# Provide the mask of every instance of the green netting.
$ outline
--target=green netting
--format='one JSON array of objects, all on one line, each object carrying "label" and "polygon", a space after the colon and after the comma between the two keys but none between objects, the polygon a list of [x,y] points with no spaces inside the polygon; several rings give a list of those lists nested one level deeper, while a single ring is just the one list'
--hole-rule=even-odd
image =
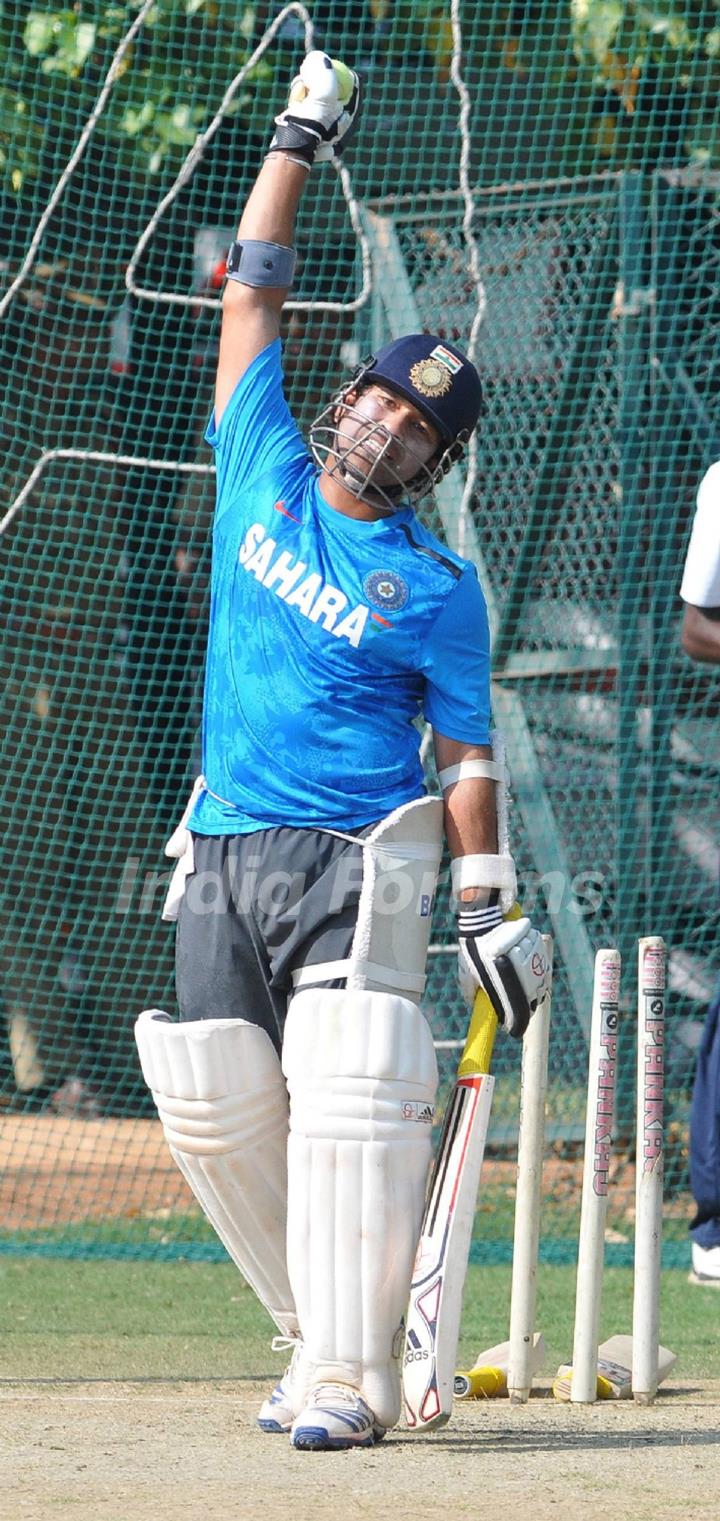
[{"label": "green netting", "polygon": [[[311,40],[358,66],[367,102],[342,181],[330,170],[315,175],[299,217],[299,277],[286,313],[286,361],[292,406],[305,426],[348,364],[386,338],[423,326],[476,346],[488,407],[465,478],[456,471],[439,489],[430,525],[477,561],[491,610],[495,647],[494,707],[509,748],[515,800],[513,830],[526,904],[556,942],[542,1254],[567,1258],[576,1234],[594,948],[617,943],[626,955],[616,1147],[610,1214],[611,1251],[626,1261],[633,1219],[634,949],[639,934],[662,933],[671,947],[668,1045],[667,1230],[670,1255],[680,1253],[687,1220],[687,1116],[695,1049],[715,975],[719,741],[717,677],[679,652],[680,575],[698,481],[720,450],[720,115],[720,4],[435,3],[431,0],[323,0],[310,11],[275,5],[173,0],[131,5],[87,0],[67,11],[4,0],[0,46],[3,440],[0,470],[1,721],[3,811],[0,1081],[4,1172],[1,1250],[211,1257],[222,1252],[168,1161],[137,1065],[131,1025],[142,1006],[172,1006],[172,931],[158,920],[168,870],[161,849],[197,770],[213,483],[202,433],[210,405],[217,340],[217,270],[298,59]],[[511,1237],[520,1053],[506,1044],[497,1049],[498,1080],[476,1252],[504,1261]],[[440,893],[426,999],[447,1088],[467,1018],[454,984],[453,930],[446,885]],[[199,133],[204,144],[178,179]]]}]

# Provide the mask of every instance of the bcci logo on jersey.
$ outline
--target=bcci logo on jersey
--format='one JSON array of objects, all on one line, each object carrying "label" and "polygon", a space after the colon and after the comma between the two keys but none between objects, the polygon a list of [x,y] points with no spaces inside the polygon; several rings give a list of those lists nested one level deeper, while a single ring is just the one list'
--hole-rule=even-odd
[{"label": "bcci logo on jersey", "polygon": [[398,573],[377,570],[368,574],[363,581],[363,589],[369,603],[382,611],[398,611],[406,605],[409,596],[408,585]]}]

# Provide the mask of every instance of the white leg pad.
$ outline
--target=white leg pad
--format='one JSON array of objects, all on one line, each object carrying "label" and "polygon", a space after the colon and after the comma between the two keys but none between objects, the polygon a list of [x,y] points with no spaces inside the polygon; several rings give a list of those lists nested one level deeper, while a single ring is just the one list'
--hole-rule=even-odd
[{"label": "white leg pad", "polygon": [[401,1324],[407,1305],[431,1154],[431,1126],[437,1083],[437,1066],[430,1029],[415,1003],[397,996],[361,990],[308,989],[292,998],[287,1017],[282,1059],[290,1094],[288,1268],[313,1383],[342,1380],[357,1386],[381,1425],[389,1428],[398,1422],[401,1404],[398,1359],[401,1349]]},{"label": "white leg pad", "polygon": [[232,1258],[283,1334],[297,1337],[297,1318],[287,1271],[286,1243],[288,1099],[279,1059],[267,1032],[243,1020],[214,1020],[174,1023],[158,1009],[141,1013],[134,1029],[144,1078],[151,1089],[171,1153],[207,1217]]}]

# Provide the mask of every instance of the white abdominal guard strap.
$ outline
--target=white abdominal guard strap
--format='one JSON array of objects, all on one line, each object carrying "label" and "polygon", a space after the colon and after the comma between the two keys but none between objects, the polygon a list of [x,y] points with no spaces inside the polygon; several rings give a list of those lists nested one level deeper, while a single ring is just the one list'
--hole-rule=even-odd
[{"label": "white abdominal guard strap", "polygon": [[399,807],[357,843],[363,846],[362,881],[356,927],[349,956],[341,960],[307,965],[292,974],[296,989],[344,979],[347,987],[392,993],[416,1002],[425,988],[425,969],[432,917],[433,900],[442,851],[443,806],[439,798],[424,797]]},{"label": "white abdominal guard strap", "polygon": [[290,1134],[288,1150],[288,1267],[305,1349],[314,1382],[343,1381],[359,1388],[382,1426],[394,1426],[400,1415],[399,1357],[402,1343],[400,1329],[407,1304],[431,1154],[432,1118],[437,1082],[437,1067],[431,1032],[419,1009],[409,1000],[382,993],[355,990],[307,989],[291,999],[286,1024],[282,1059],[290,1096]]},{"label": "white abdominal guard strap", "polygon": [[517,897],[517,885],[515,865],[509,845],[508,796],[504,741],[497,731],[492,736],[493,760],[472,759],[441,769],[438,773],[438,780],[443,792],[463,781],[478,778],[487,778],[496,782],[496,803],[498,855],[474,854],[455,858],[451,864],[451,880],[453,893],[457,896],[464,888],[499,890],[501,907],[504,913],[511,909]]}]

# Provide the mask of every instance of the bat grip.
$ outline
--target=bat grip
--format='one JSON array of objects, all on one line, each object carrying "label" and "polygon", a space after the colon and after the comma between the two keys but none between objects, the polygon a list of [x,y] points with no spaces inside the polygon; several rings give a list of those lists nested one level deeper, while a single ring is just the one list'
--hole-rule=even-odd
[{"label": "bat grip", "polygon": [[[456,1077],[461,1078],[489,1073],[495,1036],[498,1026],[498,1020],[487,995],[483,989],[477,989],[465,1044]],[[515,920],[522,917],[522,910],[517,901],[503,917],[507,920]]]},{"label": "bat grip", "polygon": [[489,1073],[494,1041],[498,1025],[498,1019],[487,995],[482,988],[476,994],[464,1048],[456,1076],[460,1078]]}]

